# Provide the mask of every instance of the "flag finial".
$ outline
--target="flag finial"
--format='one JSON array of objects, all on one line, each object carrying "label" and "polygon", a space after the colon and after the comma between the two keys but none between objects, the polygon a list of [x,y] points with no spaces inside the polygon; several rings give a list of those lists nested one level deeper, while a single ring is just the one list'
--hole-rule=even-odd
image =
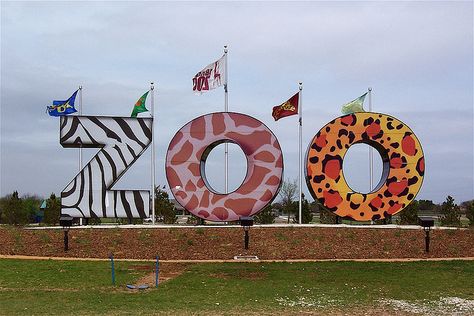
[{"label": "flag finial", "polygon": [[368,91],[371,92],[372,91],[372,87],[368,87]]},{"label": "flag finial", "polygon": [[224,53],[227,53],[228,51],[227,47],[229,46],[225,45],[224,46]]},{"label": "flag finial", "polygon": [[299,83],[299,89],[301,92],[302,88],[302,84],[304,83],[300,82]]},{"label": "flag finial", "polygon": [[154,82],[151,82],[150,85],[151,85],[150,90],[154,90]]}]

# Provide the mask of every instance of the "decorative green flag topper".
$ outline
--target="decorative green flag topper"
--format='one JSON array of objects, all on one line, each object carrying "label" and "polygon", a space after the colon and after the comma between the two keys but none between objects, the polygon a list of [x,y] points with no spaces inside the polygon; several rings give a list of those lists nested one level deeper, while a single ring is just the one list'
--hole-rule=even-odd
[{"label": "decorative green flag topper", "polygon": [[147,91],[144,95],[140,97],[140,99],[136,102],[132,112],[131,117],[137,117],[138,113],[140,113],[148,111],[145,106],[145,102],[149,91]]},{"label": "decorative green flag topper", "polygon": [[367,92],[358,98],[344,105],[343,105],[341,110],[344,115],[345,115],[357,112],[365,112],[363,105]]}]

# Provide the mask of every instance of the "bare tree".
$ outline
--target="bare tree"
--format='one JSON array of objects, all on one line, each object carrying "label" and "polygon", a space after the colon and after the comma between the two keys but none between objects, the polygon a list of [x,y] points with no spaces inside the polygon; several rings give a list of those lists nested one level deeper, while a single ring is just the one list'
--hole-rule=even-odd
[{"label": "bare tree", "polygon": [[298,188],[296,179],[292,181],[288,178],[283,182],[283,183],[280,189],[279,194],[280,199],[282,208],[283,211],[287,212],[288,216],[288,219],[287,221],[289,224],[290,220],[290,215],[294,210],[293,211],[294,207],[293,202],[297,197],[297,194]]}]

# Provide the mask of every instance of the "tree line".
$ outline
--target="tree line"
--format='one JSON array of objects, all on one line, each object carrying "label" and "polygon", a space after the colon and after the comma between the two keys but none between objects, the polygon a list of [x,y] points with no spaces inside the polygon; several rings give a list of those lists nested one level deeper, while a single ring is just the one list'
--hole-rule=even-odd
[{"label": "tree line", "polygon": [[14,225],[24,225],[37,222],[40,220],[49,225],[55,225],[59,223],[60,211],[60,199],[56,197],[53,192],[46,201],[46,206],[42,211],[45,213],[41,214],[40,207],[44,200],[44,199],[36,195],[27,194],[21,197],[17,191],[14,191],[13,193],[0,198],[0,223]]},{"label": "tree line", "polygon": [[[466,201],[457,206],[453,197],[448,196],[442,204],[436,204],[429,200],[413,200],[397,217],[396,223],[403,225],[418,224],[418,217],[421,211],[428,211],[432,214],[438,216],[441,226],[461,226],[461,216],[465,213],[470,226],[474,226],[474,200]],[[38,222],[38,215],[43,199],[36,195],[28,194],[20,197],[17,191],[0,198],[0,224],[21,225]],[[296,180],[287,179],[282,183],[277,200],[267,206],[253,218],[257,224],[269,224],[274,223],[279,214],[286,214],[288,223],[299,223],[299,209],[298,188]],[[157,186],[154,193],[155,201],[155,221],[173,225],[177,220],[176,209],[170,198],[165,186]],[[342,219],[338,218],[335,214],[327,210],[317,201],[309,202],[302,193],[302,223],[312,223],[314,214],[319,213],[319,222],[329,224],[340,223]],[[49,225],[55,225],[59,223],[61,201],[53,192],[46,201],[44,212],[41,217],[42,222]],[[188,215],[188,224],[200,224],[202,220],[192,215]],[[392,218],[376,222],[377,224],[386,223],[392,223]],[[100,219],[90,220],[90,223],[100,223]],[[139,224],[141,220],[133,221]]]}]

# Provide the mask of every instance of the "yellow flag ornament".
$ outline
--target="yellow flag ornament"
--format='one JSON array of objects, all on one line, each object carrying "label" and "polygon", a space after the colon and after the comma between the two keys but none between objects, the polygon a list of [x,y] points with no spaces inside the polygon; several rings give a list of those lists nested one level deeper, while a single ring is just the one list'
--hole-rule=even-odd
[{"label": "yellow flag ornament", "polygon": [[365,112],[363,105],[367,92],[361,96],[354,100],[342,106],[342,110],[341,108],[342,114],[344,114],[345,115],[357,112]]}]

